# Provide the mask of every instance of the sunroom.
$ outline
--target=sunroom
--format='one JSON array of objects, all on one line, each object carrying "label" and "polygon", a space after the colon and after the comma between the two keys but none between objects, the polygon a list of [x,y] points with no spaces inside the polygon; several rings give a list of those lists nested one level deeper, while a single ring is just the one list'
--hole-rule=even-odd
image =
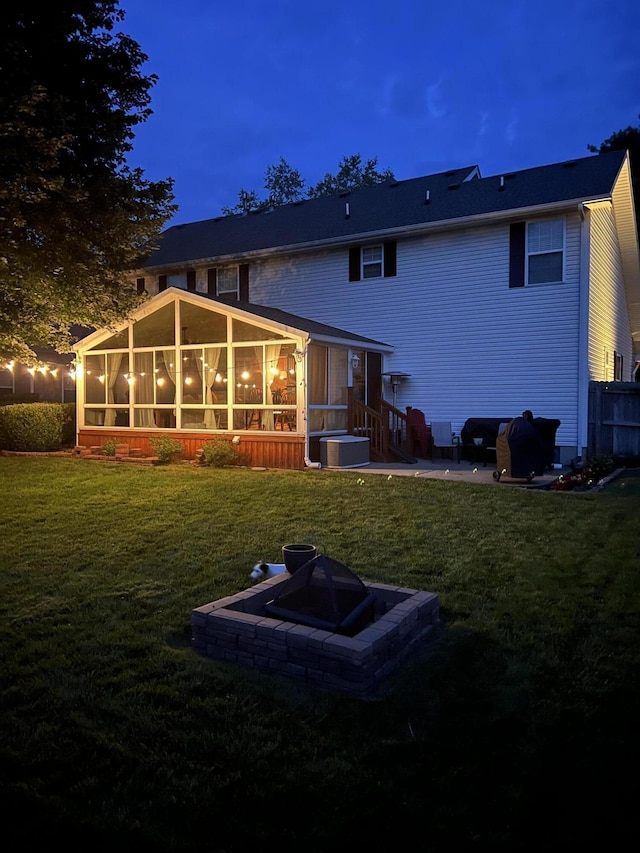
[{"label": "sunroom", "polygon": [[383,355],[392,351],[389,345],[274,309],[247,303],[227,302],[202,294],[170,288],[147,300],[130,320],[115,330],[98,330],[76,344],[77,408],[77,445],[97,446],[112,438],[150,455],[149,438],[165,433],[183,442],[185,459],[194,458],[198,449],[214,436],[224,436],[237,445],[243,465],[301,469],[320,460],[319,438],[348,432],[348,404],[353,398],[365,402],[381,391]]}]

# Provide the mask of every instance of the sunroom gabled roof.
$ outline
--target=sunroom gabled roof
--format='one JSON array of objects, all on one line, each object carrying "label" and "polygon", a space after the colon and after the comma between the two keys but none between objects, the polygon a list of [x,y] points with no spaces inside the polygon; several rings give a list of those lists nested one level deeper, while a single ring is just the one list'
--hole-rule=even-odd
[{"label": "sunroom gabled roof", "polygon": [[[131,315],[130,321],[135,321],[147,316],[170,301],[189,301],[239,318],[245,321],[260,320],[263,325],[271,326],[280,333],[286,333],[305,338],[311,342],[339,344],[362,347],[381,352],[393,352],[393,346],[337,327],[312,320],[278,309],[245,302],[231,302],[204,294],[171,287],[145,301],[139,309]],[[86,336],[75,345],[74,349],[81,352],[96,346],[101,340],[113,334],[113,330],[99,329]],[[126,326],[126,322],[119,325],[120,330]]]}]

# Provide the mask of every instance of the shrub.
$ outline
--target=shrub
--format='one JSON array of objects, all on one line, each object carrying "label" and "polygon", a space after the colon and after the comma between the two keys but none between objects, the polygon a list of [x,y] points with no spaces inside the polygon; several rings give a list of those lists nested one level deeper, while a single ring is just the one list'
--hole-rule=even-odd
[{"label": "shrub", "polygon": [[237,448],[228,441],[222,438],[217,438],[204,444],[202,448],[202,460],[203,464],[213,467],[223,467],[229,465],[237,464],[239,457],[239,452]]},{"label": "shrub", "polygon": [[115,439],[108,439],[101,443],[101,451],[104,455],[111,456],[115,456],[116,448],[119,442]]},{"label": "shrub", "polygon": [[73,428],[73,420],[70,420],[70,404],[44,403],[23,403],[0,407],[0,448],[9,450],[27,452],[43,452],[60,450]]},{"label": "shrub", "polygon": [[159,436],[150,438],[149,443],[152,448],[154,453],[158,458],[160,464],[168,464],[175,460],[180,455],[184,452],[184,447],[181,442],[168,436]]}]

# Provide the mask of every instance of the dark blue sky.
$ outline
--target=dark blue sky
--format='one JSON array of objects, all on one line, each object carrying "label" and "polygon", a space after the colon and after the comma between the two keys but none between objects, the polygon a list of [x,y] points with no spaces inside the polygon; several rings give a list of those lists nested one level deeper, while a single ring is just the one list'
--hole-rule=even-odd
[{"label": "dark blue sky", "polygon": [[119,0],[126,17],[121,30],[135,39],[149,58],[144,72],[158,74],[159,81],[152,91],[153,116],[138,131],[131,162],[153,180],[172,177],[179,210],[171,224],[219,216],[222,207],[235,205],[239,188],[263,193],[264,171],[283,157],[311,185],[337,169],[342,156],[360,153],[365,160],[377,156],[380,169],[390,168],[399,180],[476,163],[484,176],[588,155],[587,144],[598,145],[615,131],[640,122],[640,4],[634,0],[442,0],[385,0]]}]

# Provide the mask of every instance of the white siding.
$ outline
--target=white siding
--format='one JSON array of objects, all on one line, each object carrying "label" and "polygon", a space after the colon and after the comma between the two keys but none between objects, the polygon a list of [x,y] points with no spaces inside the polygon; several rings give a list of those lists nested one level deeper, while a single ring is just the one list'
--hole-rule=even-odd
[{"label": "white siding", "polygon": [[[280,308],[394,345],[396,353],[385,361],[385,370],[396,369],[412,374],[398,391],[398,407],[409,405],[423,409],[428,420],[450,420],[458,432],[468,417],[513,417],[528,408],[537,416],[561,419],[558,444],[575,445],[577,431],[578,295],[580,243],[579,215],[568,215],[564,283],[509,289],[509,224],[445,233],[398,242],[397,277],[348,282],[348,249],[327,251],[310,256],[275,260],[251,266],[250,301]],[[385,389],[386,399],[391,399],[391,389]]]},{"label": "white siding", "polygon": [[622,263],[613,209],[610,204],[595,205],[591,211],[589,328],[589,378],[598,381],[610,381],[614,379],[613,351],[623,355],[624,381],[632,380],[631,372],[634,366],[632,341],[622,267]]}]

